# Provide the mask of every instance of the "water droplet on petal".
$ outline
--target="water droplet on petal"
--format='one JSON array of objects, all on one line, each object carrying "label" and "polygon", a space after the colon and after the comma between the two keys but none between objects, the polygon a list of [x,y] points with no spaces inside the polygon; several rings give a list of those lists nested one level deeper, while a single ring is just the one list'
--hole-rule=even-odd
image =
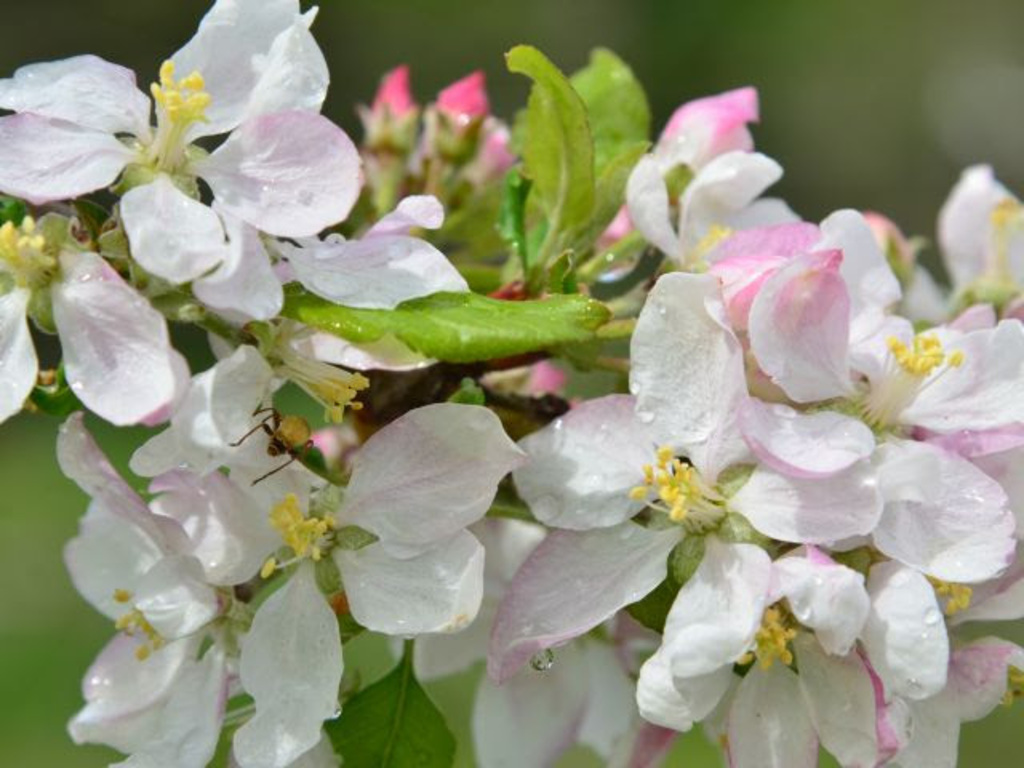
[{"label": "water droplet on petal", "polygon": [[530,667],[536,671],[545,672],[551,669],[554,663],[554,653],[549,649],[546,649],[534,655],[530,660]]}]

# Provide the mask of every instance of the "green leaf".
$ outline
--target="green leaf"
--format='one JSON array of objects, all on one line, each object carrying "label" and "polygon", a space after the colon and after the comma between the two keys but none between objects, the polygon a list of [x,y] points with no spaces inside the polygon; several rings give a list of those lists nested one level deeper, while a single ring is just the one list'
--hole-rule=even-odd
[{"label": "green leaf", "polygon": [[704,555],[705,541],[702,536],[687,536],[673,549],[668,558],[668,570],[666,579],[650,593],[639,601],[630,605],[626,609],[632,617],[645,626],[659,633],[663,632],[666,619],[680,589],[695,573]]},{"label": "green leaf", "polygon": [[645,92],[629,67],[608,49],[598,48],[592,52],[588,66],[573,75],[569,82],[582,99],[587,109],[590,128],[593,137],[595,169],[598,175],[629,146],[647,142],[650,133],[651,115]]},{"label": "green leaf", "polygon": [[595,187],[593,141],[587,119],[586,107],[566,77],[536,48],[520,44],[506,54],[507,67],[511,72],[525,75],[535,82],[529,98],[526,122],[526,135],[523,149],[526,175],[531,179],[549,220],[549,232],[540,260],[542,265],[551,254],[558,251],[558,237],[585,225],[592,213]]},{"label": "green leaf", "polygon": [[66,381],[63,363],[55,371],[52,383],[42,384],[36,384],[29,396],[29,400],[39,411],[62,419],[83,408],[83,406]]},{"label": "green leaf", "polygon": [[580,231],[572,247],[579,252],[584,252],[592,246],[612,221],[625,202],[625,189],[629,176],[637,162],[648,151],[649,143],[645,141],[626,146],[619,155],[612,159],[605,167],[597,181],[595,196],[595,207],[591,217],[587,223]]},{"label": "green leaf", "polygon": [[601,303],[579,294],[555,296],[534,301],[504,301],[469,293],[440,293],[406,302],[391,310],[356,309],[333,304],[292,285],[287,292],[283,315],[356,343],[374,342],[390,334],[415,352],[446,362],[473,362],[525,354],[594,338],[596,330],[610,318],[610,311]]},{"label": "green leaf", "polygon": [[461,381],[458,390],[448,398],[448,402],[458,404],[475,405],[482,406],[486,404],[486,394],[480,385],[473,379],[469,377],[464,377]]},{"label": "green leaf", "polygon": [[27,208],[25,203],[21,200],[5,196],[0,196],[0,225],[9,222],[17,226],[21,224],[22,220],[27,214]]},{"label": "green leaf", "polygon": [[347,702],[339,719],[325,723],[325,729],[335,748],[342,758],[345,768],[404,768],[411,765],[420,768],[447,768],[454,763],[456,742],[442,715],[414,677],[412,659],[412,643],[407,641],[404,655],[398,666],[384,678],[362,691]]},{"label": "green leaf", "polygon": [[526,202],[532,183],[522,176],[516,168],[507,173],[504,184],[504,192],[498,218],[498,230],[504,240],[521,261],[524,276],[528,271],[530,266],[525,221]]}]

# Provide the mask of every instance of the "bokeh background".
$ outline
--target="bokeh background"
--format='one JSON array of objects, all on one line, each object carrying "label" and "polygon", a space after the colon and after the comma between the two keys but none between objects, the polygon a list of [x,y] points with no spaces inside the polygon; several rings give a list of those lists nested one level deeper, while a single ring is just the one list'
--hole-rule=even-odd
[{"label": "bokeh background", "polygon": [[[609,46],[630,63],[647,88],[658,127],[683,100],[747,84],[759,87],[763,122],[755,131],[758,148],[782,162],[787,174],[776,190],[810,221],[841,207],[869,208],[889,214],[910,234],[933,237],[936,212],[963,165],[989,161],[1012,190],[1024,188],[1024,67],[1024,4],[1016,0],[867,0],[827,3],[816,0],[621,0],[323,0],[315,30],[334,77],[325,112],[353,134],[359,131],[352,105],[370,100],[382,71],[402,62],[411,65],[417,98],[424,103],[446,84],[476,68],[486,70],[495,113],[510,117],[526,97],[526,80],[505,73],[501,53],[520,41],[537,45],[567,71],[582,67],[592,46]],[[77,598],[62,567],[61,550],[84,510],[84,498],[56,469],[53,453],[56,420],[22,416],[0,427],[0,765],[75,768],[105,765],[113,757],[102,749],[73,747],[63,725],[79,705],[79,678],[112,629]],[[40,0],[30,3],[3,0],[0,77],[24,63],[90,52],[135,69],[142,84],[154,79],[160,62],[187,40],[208,4],[205,0]],[[970,768],[1019,766],[1024,710],[1019,706],[963,728],[960,765]],[[430,688],[463,736],[473,687],[470,674]],[[717,764],[712,750],[694,733],[674,750],[667,765],[700,768]],[[122,467],[140,434],[94,426],[102,443]],[[388,663],[380,648],[358,640],[346,658],[365,665],[367,680],[382,674]],[[562,761],[562,767],[598,765],[580,751]],[[194,368],[209,364],[195,343]],[[465,739],[459,765],[473,765]]]}]

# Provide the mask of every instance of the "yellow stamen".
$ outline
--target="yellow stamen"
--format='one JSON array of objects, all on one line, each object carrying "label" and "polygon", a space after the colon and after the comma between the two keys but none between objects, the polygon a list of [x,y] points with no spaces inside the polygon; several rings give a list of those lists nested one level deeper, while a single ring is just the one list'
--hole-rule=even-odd
[{"label": "yellow stamen", "polygon": [[268,579],[274,573],[277,568],[277,562],[275,557],[269,557],[260,569],[260,575],[262,579]]},{"label": "yellow stamen", "polygon": [[[643,465],[644,483],[629,490],[629,497],[636,501],[650,500],[648,505],[666,513],[671,521],[677,523],[692,522],[697,529],[720,519],[724,510],[714,505],[719,499],[716,493],[704,484],[695,468],[674,457],[671,446],[661,446],[656,453],[656,465]],[[691,520],[695,512],[698,519]]]},{"label": "yellow stamen", "polygon": [[[139,609],[133,608],[115,621],[115,628],[127,635],[133,637],[140,634],[144,636],[146,641],[140,644],[135,651],[136,660],[144,661],[154,652],[163,647],[165,640],[150,623]],[[115,599],[119,602],[125,602],[118,598],[118,595],[130,594],[123,590],[115,590]]]},{"label": "yellow stamen", "polygon": [[947,616],[952,616],[970,607],[973,591],[970,586],[943,581],[929,576],[929,581],[939,597],[947,598],[945,612]]},{"label": "yellow stamen", "polygon": [[46,238],[37,231],[36,221],[27,215],[18,227],[9,221],[0,226],[0,270],[11,273],[19,287],[38,287],[46,282],[55,270],[57,265],[56,257],[45,252]]},{"label": "yellow stamen", "polygon": [[[323,518],[305,517],[300,507],[296,494],[288,494],[285,499],[274,507],[270,514],[270,523],[280,534],[285,544],[292,549],[297,558],[310,558],[315,561],[319,561],[323,554],[322,541],[336,526],[334,519],[328,516]],[[273,569],[267,570],[273,559],[266,561],[260,575],[267,571],[265,578],[278,566],[275,560]]]},{"label": "yellow stamen", "polygon": [[119,603],[128,603],[132,597],[132,593],[126,590],[122,589],[115,589],[113,596],[114,600]]},{"label": "yellow stamen", "polygon": [[1024,671],[1014,666],[1010,666],[1007,675],[1007,689],[1002,700],[1002,704],[1007,707],[1012,705],[1018,698],[1024,697]]},{"label": "yellow stamen", "polygon": [[169,60],[162,64],[159,74],[160,82],[152,84],[150,89],[154,101],[161,106],[171,122],[186,125],[206,120],[205,113],[211,102],[211,95],[204,90],[205,84],[204,80],[198,72],[193,72],[181,80],[175,80],[175,64]]},{"label": "yellow stamen", "polygon": [[792,665],[794,658],[788,644],[798,635],[796,629],[789,627],[784,613],[777,607],[767,608],[763,617],[762,624],[755,637],[755,648],[739,660],[741,664],[749,664],[756,658],[762,669],[769,669],[777,660],[788,666]]},{"label": "yellow stamen", "polygon": [[731,228],[715,224],[711,226],[707,232],[694,248],[689,262],[696,270],[704,265],[704,257],[714,249],[721,242],[733,234],[733,230]]},{"label": "yellow stamen", "polygon": [[898,365],[906,372],[912,375],[921,377],[929,375],[933,370],[948,360],[949,365],[956,367],[962,364],[964,358],[962,350],[947,356],[939,339],[936,334],[919,334],[913,340],[911,349],[895,336],[890,336],[887,340],[887,345]]}]

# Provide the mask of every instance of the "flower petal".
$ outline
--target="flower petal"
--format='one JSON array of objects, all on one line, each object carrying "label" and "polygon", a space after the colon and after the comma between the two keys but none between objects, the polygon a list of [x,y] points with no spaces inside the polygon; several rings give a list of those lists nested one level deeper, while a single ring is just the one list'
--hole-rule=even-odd
[{"label": "flower petal", "polygon": [[828,653],[838,656],[846,655],[853,647],[866,621],[870,606],[863,575],[820,555],[816,557],[785,557],[775,563],[774,573],[779,593],[785,596],[794,615],[801,624],[815,630],[817,640]]},{"label": "flower petal", "polygon": [[968,461],[925,443],[910,441],[889,441],[878,449],[876,456],[879,485],[886,506],[874,535],[874,544],[886,555],[942,580],[973,583],[988,580],[1002,573],[1013,559],[1016,547],[1015,518],[1008,508],[1006,495],[997,483]]},{"label": "flower petal", "polygon": [[799,402],[810,402],[848,395],[852,392],[847,354],[850,317],[850,303],[845,284],[840,275],[841,254],[834,250],[796,256],[764,282],[751,307],[749,325],[751,349],[763,371],[793,399]]},{"label": "flower petal", "polygon": [[483,407],[452,404],[436,404],[412,410],[377,432],[357,453],[352,463],[352,476],[341,513],[344,522],[359,525],[379,536],[384,547],[399,556],[413,554],[434,542],[443,541],[483,516],[493,500],[500,480],[523,461],[523,454],[507,437],[497,416]]},{"label": "flower petal", "polygon": [[281,237],[311,236],[346,217],[358,197],[362,182],[358,150],[345,133],[327,119],[313,112],[289,111],[249,119],[237,128],[215,152],[196,166],[196,172],[209,184],[220,207],[264,232]]},{"label": "flower petal", "polygon": [[826,411],[803,413],[783,404],[769,404],[754,398],[747,398],[739,411],[739,424],[747,444],[762,462],[779,472],[797,478],[827,477],[847,469],[857,462],[870,456],[875,448],[874,436],[869,428],[860,421],[836,412]]},{"label": "flower petal", "polygon": [[730,501],[730,506],[745,516],[761,533],[788,542],[830,544],[849,537],[870,533],[878,522],[882,509],[882,501],[876,486],[875,472],[869,462],[862,461],[831,477],[815,479],[801,479],[780,474],[764,467],[758,467],[747,482]]},{"label": "flower petal", "polygon": [[110,186],[133,157],[133,152],[112,135],[66,122],[26,113],[0,117],[0,190],[7,194],[22,198],[36,204],[69,199]]},{"label": "flower petal", "polygon": [[626,200],[630,218],[635,228],[651,243],[671,257],[677,257],[680,249],[678,237],[672,227],[668,191],[659,164],[656,159],[648,155],[641,158],[634,168],[628,180],[626,191]]},{"label": "flower petal", "polygon": [[527,503],[536,518],[548,525],[573,529],[585,529],[611,526],[625,522],[644,507],[644,503],[630,499],[629,490],[643,482],[642,466],[651,463],[656,444],[648,428],[634,414],[635,400],[631,396],[612,395],[581,403],[543,429],[524,438],[519,444],[529,457],[528,462],[514,472],[513,476],[521,498]]},{"label": "flower petal", "polygon": [[949,643],[941,612],[933,588],[922,574],[892,561],[873,565],[868,578],[868,591],[873,603],[861,638],[875,671],[884,683],[887,693],[915,700],[925,699],[938,693],[945,687],[949,657]]},{"label": "flower petal", "polygon": [[17,288],[0,296],[0,423],[21,411],[25,401],[31,393],[36,382],[38,370],[38,362],[26,315],[28,303],[31,297],[30,290]]},{"label": "flower petal", "polygon": [[268,320],[277,316],[283,305],[283,288],[271,265],[269,256],[256,229],[227,214],[222,217],[229,241],[223,252],[223,260],[213,272],[196,280],[192,287],[195,296],[206,305],[214,309],[227,318],[242,323],[252,320]]},{"label": "flower petal", "polygon": [[209,271],[226,257],[225,236],[221,220],[211,208],[181,192],[166,175],[160,174],[153,182],[130,190],[121,200],[121,214],[133,257],[144,269],[176,285],[189,282]]},{"label": "flower petal", "polygon": [[685,103],[672,114],[659,139],[659,150],[669,142],[676,143],[684,142],[692,149],[686,162],[692,167],[698,168],[717,155],[725,152],[737,150],[750,152],[754,143],[746,124],[759,120],[758,97],[756,88],[744,87]]},{"label": "flower petal", "polygon": [[[279,36],[291,34],[295,23],[309,25],[300,15],[299,0],[218,0],[202,20],[193,38],[172,57],[177,75],[183,77],[197,70],[203,76],[206,90],[212,97],[206,112],[207,121],[196,126],[190,134],[192,138],[226,133],[239,124],[262,99],[267,99],[270,106],[287,97],[278,90],[291,76],[299,86],[295,90],[296,106],[318,110],[327,86],[326,74],[307,42],[297,48],[288,41],[278,42]],[[289,48],[302,55],[293,62],[286,61]],[[268,71],[272,65],[278,68],[277,72]]]},{"label": "flower petal", "polygon": [[948,680],[949,689],[955,698],[959,719],[963,721],[975,721],[985,718],[1002,702],[1007,690],[1007,679],[1010,666],[1024,670],[1024,651],[1014,643],[994,638],[983,638],[952,652]]},{"label": "flower petal", "polygon": [[633,726],[636,718],[636,710],[633,681],[627,674],[616,654],[616,649],[607,643],[585,642],[580,646],[586,661],[586,677],[589,683],[588,702],[578,737],[579,743],[589,746],[602,758],[608,759],[619,742]]},{"label": "flower petal", "polygon": [[466,531],[459,531],[433,548],[407,559],[397,559],[378,543],[359,550],[335,550],[335,559],[341,571],[353,617],[368,629],[397,636],[412,636],[425,633],[444,633],[460,631],[475,619],[480,607],[483,591],[484,549],[474,536]]},{"label": "flower petal", "polygon": [[404,235],[368,235],[362,239],[334,243],[328,242],[312,247],[298,247],[281,243],[281,251],[288,260],[297,280],[311,292],[328,300],[346,306],[374,309],[390,309],[407,300],[445,291],[458,292],[469,291],[465,280],[443,254],[427,241]]},{"label": "flower petal", "polygon": [[0,108],[22,113],[32,113],[41,117],[66,121],[82,127],[111,134],[126,133],[144,138],[148,133],[151,105],[148,97],[137,88],[135,75],[132,71],[92,55],[82,55],[56,61],[36,63],[21,67],[11,77],[0,81]]},{"label": "flower petal", "polygon": [[132,597],[135,607],[143,613],[147,620],[162,637],[172,639],[184,637],[196,632],[216,617],[219,612],[218,598],[213,588],[206,583],[202,567],[198,560],[190,555],[175,555],[161,558],[141,579]]},{"label": "flower petal", "polygon": [[620,609],[644,597],[666,577],[667,556],[680,538],[677,531],[653,532],[629,522],[615,527],[582,532],[555,530],[534,550],[515,576],[502,602],[493,628],[488,658],[488,673],[497,683],[506,680],[538,651],[557,646],[588,631],[613,615]]},{"label": "flower petal", "polygon": [[636,394],[638,418],[648,424],[659,441],[681,449],[710,481],[727,465],[743,460],[749,453],[736,425],[736,414],[746,391],[742,347],[727,324],[717,279],[709,275],[674,273],[662,277],[651,291],[638,319],[631,343],[630,391]]},{"label": "flower petal", "polygon": [[695,723],[704,719],[717,706],[728,689],[733,677],[732,669],[724,665],[711,673],[679,680],[680,686],[675,684],[668,655],[663,649],[650,657],[641,668],[636,692],[637,702],[641,716],[647,721],[663,727],[682,732],[689,731]]},{"label": "flower petal", "polygon": [[183,357],[172,347],[164,317],[98,257],[79,253],[71,263],[65,263],[65,279],[52,288],[54,317],[61,339],[68,382],[72,390],[87,407],[111,423],[120,426],[138,423],[164,412],[182,395],[187,384],[188,369]]},{"label": "flower petal", "polygon": [[794,642],[799,665],[798,680],[808,713],[823,747],[837,759],[841,765],[853,768],[873,768],[878,762],[875,695],[871,679],[863,661],[856,654],[840,657],[828,656],[811,637],[803,633]]},{"label": "flower petal", "polygon": [[814,768],[818,763],[818,742],[810,716],[801,698],[798,676],[786,666],[777,663],[767,670],[755,665],[739,685],[728,718],[728,742],[729,764],[732,768]]},{"label": "flower petal", "polygon": [[771,560],[764,550],[754,545],[724,543],[713,537],[707,537],[705,545],[705,554],[698,569],[677,594],[666,619],[662,652],[666,655],[677,687],[682,688],[682,680],[709,674],[724,666],[730,667],[749,650],[766,608],[771,576]]},{"label": "flower petal", "polygon": [[239,672],[242,686],[254,699],[257,714],[235,733],[233,747],[235,757],[242,768],[283,768],[320,742],[322,722],[337,715],[338,691],[343,669],[341,641],[336,617],[317,587],[312,563],[302,563],[286,585],[270,596],[257,611],[250,630],[242,642]]},{"label": "flower petal", "polygon": [[440,201],[432,195],[414,195],[403,198],[393,211],[381,217],[364,236],[373,237],[391,235],[409,235],[412,228],[439,229],[444,222],[444,208]]}]

